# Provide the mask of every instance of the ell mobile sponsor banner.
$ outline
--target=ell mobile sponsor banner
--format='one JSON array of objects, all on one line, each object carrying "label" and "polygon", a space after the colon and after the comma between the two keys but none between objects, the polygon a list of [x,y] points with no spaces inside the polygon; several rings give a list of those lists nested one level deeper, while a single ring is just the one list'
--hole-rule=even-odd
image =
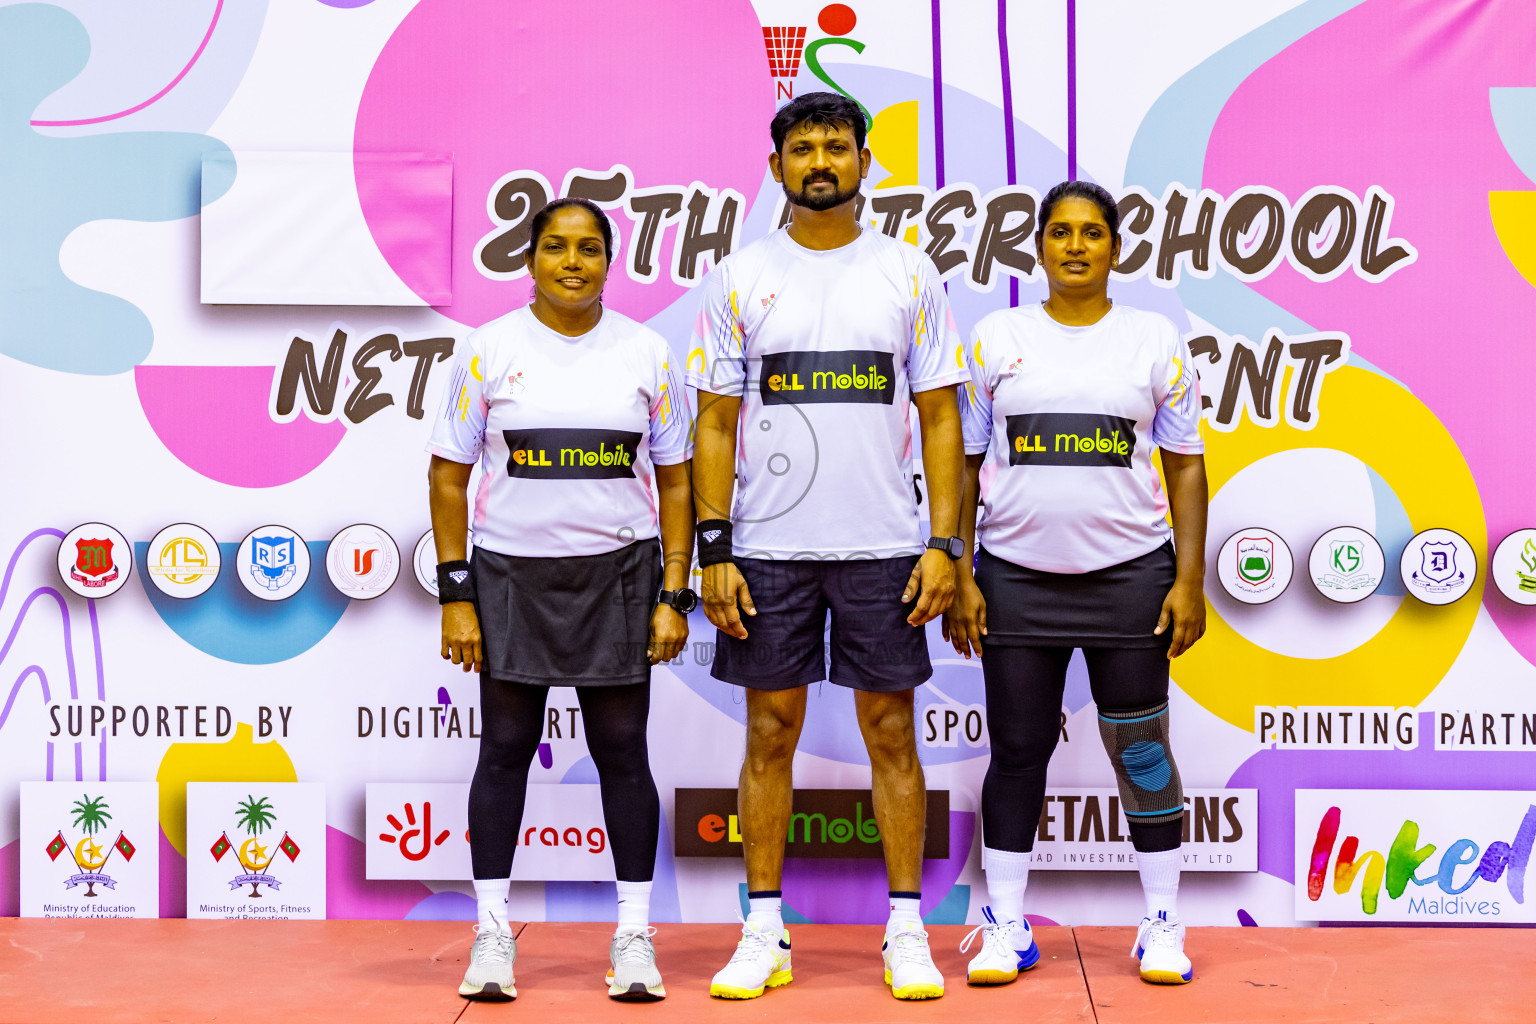
[{"label": "ell mobile sponsor banner", "polygon": [[[366,788],[366,878],[373,879],[466,880],[472,878],[467,815],[469,783],[367,783]],[[616,877],[601,805],[600,788],[597,784],[534,784],[529,786],[510,878],[519,881],[612,881]]]},{"label": "ell mobile sponsor banner", "polygon": [[[1136,870],[1137,862],[1117,788],[1049,788],[1043,806],[1030,863],[1032,870]],[[1258,791],[1254,789],[1186,789],[1181,853],[1183,871],[1252,872],[1258,869]]]},{"label": "ell mobile sponsor banner", "polygon": [[1527,884],[1536,832],[1536,791],[1297,790],[1295,794],[1295,917],[1305,922],[1536,923],[1536,900]]}]

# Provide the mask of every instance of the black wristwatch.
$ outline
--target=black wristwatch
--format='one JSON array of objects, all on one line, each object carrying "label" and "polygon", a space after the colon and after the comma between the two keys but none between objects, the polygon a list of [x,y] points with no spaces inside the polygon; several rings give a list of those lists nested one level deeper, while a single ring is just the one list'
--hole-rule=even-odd
[{"label": "black wristwatch", "polygon": [[695,592],[687,587],[670,591],[664,590],[659,593],[658,603],[669,605],[681,614],[686,616],[698,606],[698,598]]},{"label": "black wristwatch", "polygon": [[957,560],[961,558],[964,552],[964,542],[959,536],[945,537],[932,536],[927,540],[926,548],[941,550],[953,560]]}]

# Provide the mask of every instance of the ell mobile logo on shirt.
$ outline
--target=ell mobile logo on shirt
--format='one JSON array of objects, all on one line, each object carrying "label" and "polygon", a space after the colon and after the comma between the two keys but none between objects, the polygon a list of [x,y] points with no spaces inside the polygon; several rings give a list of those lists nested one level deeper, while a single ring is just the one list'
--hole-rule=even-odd
[{"label": "ell mobile logo on shirt", "polygon": [[1073,413],[1030,413],[1007,417],[1010,465],[1095,466],[1131,467],[1135,445],[1135,423],[1132,419],[1101,414]]},{"label": "ell mobile logo on shirt", "polygon": [[533,428],[502,431],[509,449],[508,476],[535,479],[599,479],[632,478],[642,434],[632,431],[585,428]]},{"label": "ell mobile logo on shirt", "polygon": [[765,354],[762,358],[760,391],[764,405],[793,404],[865,403],[892,405],[895,397],[893,357],[891,353],[866,350],[841,350],[836,351],[788,352]]}]

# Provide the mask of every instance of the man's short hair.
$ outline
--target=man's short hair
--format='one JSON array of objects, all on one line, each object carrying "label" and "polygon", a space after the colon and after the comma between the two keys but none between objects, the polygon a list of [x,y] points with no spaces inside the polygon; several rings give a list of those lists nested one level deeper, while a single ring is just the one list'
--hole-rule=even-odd
[{"label": "man's short hair", "polygon": [[836,93],[821,91],[806,93],[792,100],[777,111],[770,123],[770,129],[776,153],[782,154],[784,142],[790,131],[802,124],[819,126],[831,130],[846,127],[853,129],[857,149],[864,149],[868,126],[863,112],[853,100]]}]

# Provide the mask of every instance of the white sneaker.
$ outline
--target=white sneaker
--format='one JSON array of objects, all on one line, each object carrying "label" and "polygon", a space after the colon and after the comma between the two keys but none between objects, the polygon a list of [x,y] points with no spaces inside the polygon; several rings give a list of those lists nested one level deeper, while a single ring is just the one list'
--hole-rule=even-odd
[{"label": "white sneaker", "polygon": [[656,963],[656,956],[651,937],[656,929],[648,927],[645,931],[617,931],[611,941],[610,952],[611,966],[606,976],[609,995],[616,1000],[642,1002],[659,1000],[667,996]]},{"label": "white sneaker", "polygon": [[1184,952],[1185,925],[1176,917],[1171,917],[1165,912],[1161,912],[1155,917],[1144,918],[1139,926],[1132,955],[1140,961],[1140,977],[1146,982],[1158,984],[1185,984],[1192,980],[1192,964]]},{"label": "white sneaker", "polygon": [[968,966],[967,980],[969,985],[994,985],[1010,983],[1016,979],[1019,973],[1035,967],[1040,959],[1040,952],[1032,936],[1032,931],[1027,921],[997,921],[989,906],[983,909],[986,922],[969,932],[959,949],[961,953],[967,952],[979,932],[982,936],[982,948]]},{"label": "white sneaker", "polygon": [[513,967],[517,953],[515,939],[510,931],[501,928],[483,929],[476,924],[475,929],[477,935],[471,950],[470,963],[459,989],[459,995],[472,999],[495,1000],[511,1000],[516,998],[513,974]]},{"label": "white sneaker", "polygon": [[887,932],[882,947],[882,955],[885,967],[884,978],[896,998],[905,1000],[934,999],[944,995],[944,979],[932,960],[927,933],[920,925],[904,920],[892,930]]},{"label": "white sneaker", "polygon": [[753,923],[743,923],[741,939],[729,963],[711,979],[710,993],[713,997],[729,999],[749,999],[761,996],[766,988],[778,987],[791,983],[791,950],[787,932],[782,935],[770,929],[764,929]]}]

